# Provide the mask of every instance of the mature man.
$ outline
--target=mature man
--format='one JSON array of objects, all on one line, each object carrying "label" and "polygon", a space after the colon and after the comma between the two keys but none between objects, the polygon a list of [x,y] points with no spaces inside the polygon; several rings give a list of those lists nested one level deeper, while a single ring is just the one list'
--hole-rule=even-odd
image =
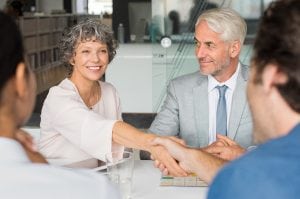
[{"label": "mature man", "polygon": [[[252,60],[252,66],[250,78],[248,84],[248,98],[253,117],[254,125],[254,138],[257,143],[261,143],[258,148],[252,151],[223,168],[219,174],[215,177],[208,194],[208,199],[214,199],[218,198],[227,199],[232,198],[249,199],[256,198],[273,199],[286,198],[293,199],[299,198],[300,192],[299,186],[300,182],[299,176],[300,174],[300,126],[300,43],[299,39],[300,31],[300,2],[297,0],[281,0],[273,2],[265,12],[263,16],[254,46],[254,56]],[[180,162],[183,167],[195,172],[201,177],[207,177],[206,173],[203,169],[207,163],[206,159],[210,155],[200,150],[190,149],[178,144],[161,138],[154,141],[155,143],[165,145]]]},{"label": "mature man", "polygon": [[189,146],[196,147],[204,147],[216,141],[216,134],[219,133],[229,137],[245,148],[249,147],[252,143],[251,135],[252,127],[252,121],[246,98],[246,83],[248,79],[248,67],[239,62],[239,57],[246,33],[246,23],[234,10],[221,8],[208,10],[201,14],[195,26],[195,54],[198,60],[200,67],[200,73],[197,72],[179,77],[171,81],[168,87],[166,99],[163,106],[148,131],[162,135],[171,135],[181,137]]}]

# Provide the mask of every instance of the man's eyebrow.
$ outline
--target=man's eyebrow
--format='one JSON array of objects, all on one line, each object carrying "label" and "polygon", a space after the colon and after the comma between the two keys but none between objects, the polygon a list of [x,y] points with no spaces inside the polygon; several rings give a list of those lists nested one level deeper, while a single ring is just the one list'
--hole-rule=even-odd
[{"label": "man's eyebrow", "polygon": [[203,43],[207,44],[205,45],[217,45],[212,41],[207,41]]},{"label": "man's eyebrow", "polygon": [[[212,45],[210,44],[216,45],[215,42],[211,41],[204,41],[206,42],[202,42],[207,45]],[[200,42],[195,36],[194,39],[195,42]]]}]

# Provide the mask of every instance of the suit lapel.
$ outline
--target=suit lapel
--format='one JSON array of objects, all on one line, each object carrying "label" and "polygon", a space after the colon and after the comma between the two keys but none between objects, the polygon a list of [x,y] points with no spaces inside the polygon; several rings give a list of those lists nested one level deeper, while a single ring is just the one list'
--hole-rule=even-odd
[{"label": "suit lapel", "polygon": [[234,139],[235,136],[237,132],[237,129],[241,120],[243,111],[247,102],[246,95],[246,88],[248,76],[248,67],[246,66],[241,65],[239,73],[237,78],[237,82],[235,90],[233,94],[231,108],[228,131],[228,136],[229,138]]},{"label": "suit lapel", "polygon": [[208,82],[207,77],[199,78],[199,82],[198,86],[193,89],[194,108],[195,122],[197,129],[200,146],[206,146],[208,143],[209,126],[208,97]]}]

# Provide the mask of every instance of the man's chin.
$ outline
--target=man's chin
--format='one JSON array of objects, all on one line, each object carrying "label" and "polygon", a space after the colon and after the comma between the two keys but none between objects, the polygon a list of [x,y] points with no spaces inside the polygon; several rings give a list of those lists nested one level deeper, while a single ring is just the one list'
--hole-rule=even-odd
[{"label": "man's chin", "polygon": [[205,75],[211,75],[211,71],[205,70],[203,68],[202,69],[200,65],[200,74]]}]

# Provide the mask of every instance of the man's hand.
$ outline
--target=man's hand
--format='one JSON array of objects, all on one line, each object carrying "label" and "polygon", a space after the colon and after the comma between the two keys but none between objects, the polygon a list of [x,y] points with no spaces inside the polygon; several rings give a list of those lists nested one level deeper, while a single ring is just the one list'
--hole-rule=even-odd
[{"label": "man's hand", "polygon": [[219,134],[217,134],[217,141],[208,146],[201,149],[220,158],[230,161],[235,159],[239,157],[243,154],[244,154],[246,150],[239,145],[234,141],[227,137]]},{"label": "man's hand", "polygon": [[34,142],[32,137],[26,132],[20,129],[15,133],[15,139],[22,144],[23,147],[26,153],[30,160],[34,163],[47,163],[47,162],[43,156],[37,151],[37,148]]},{"label": "man's hand", "polygon": [[[160,169],[160,170],[163,174],[164,175],[170,175],[170,173],[164,164],[162,163],[158,160],[153,157],[153,155],[150,156],[153,161],[154,159],[154,166],[159,169]],[[168,136],[164,137],[167,138],[175,142],[184,146],[186,146],[186,144],[184,140],[173,136]]]},{"label": "man's hand", "polygon": [[166,149],[165,147],[154,144],[151,148],[150,153],[151,151],[151,158],[155,160],[157,166],[156,167],[160,168],[161,171],[165,174],[167,173],[174,176],[187,176],[187,174],[185,170],[179,166],[179,165],[176,161],[170,154]]},{"label": "man's hand", "polygon": [[[172,137],[158,137],[153,140],[153,145],[159,145],[165,147],[168,151],[172,157],[179,161],[179,163],[180,167],[184,169],[187,173],[192,172],[191,168],[189,166],[186,162],[185,158],[188,151],[188,148],[185,147],[185,142],[182,140],[178,138]],[[159,168],[163,173],[164,175],[173,174],[169,172],[169,171],[164,165],[164,164],[159,161],[155,160],[155,166]]]},{"label": "man's hand", "polygon": [[207,183],[210,183],[218,171],[223,165],[227,163],[227,161],[219,158],[208,153],[200,149],[189,148],[171,140],[165,137],[157,137],[152,141],[153,145],[157,145],[164,146],[168,150],[172,157],[179,161],[179,165],[185,170],[190,173],[195,173],[203,180]]}]

